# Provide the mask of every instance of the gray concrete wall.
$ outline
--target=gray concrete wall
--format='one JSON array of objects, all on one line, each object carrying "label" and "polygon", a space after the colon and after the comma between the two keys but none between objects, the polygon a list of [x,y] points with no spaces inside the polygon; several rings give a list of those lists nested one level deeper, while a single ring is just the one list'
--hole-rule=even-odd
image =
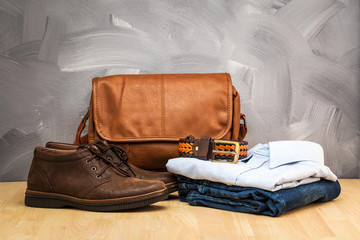
[{"label": "gray concrete wall", "polygon": [[116,0],[103,1],[89,0],[0,0],[0,181],[25,180],[35,146],[51,141],[72,142],[79,122],[87,109],[93,77],[113,74],[130,73],[136,74],[159,73],[229,72],[241,96],[242,110],[247,116],[249,131],[247,138],[251,146],[269,141],[291,139],[315,141],[324,147],[326,164],[341,178],[359,178],[359,93],[359,24],[359,0],[306,0],[214,1]]}]

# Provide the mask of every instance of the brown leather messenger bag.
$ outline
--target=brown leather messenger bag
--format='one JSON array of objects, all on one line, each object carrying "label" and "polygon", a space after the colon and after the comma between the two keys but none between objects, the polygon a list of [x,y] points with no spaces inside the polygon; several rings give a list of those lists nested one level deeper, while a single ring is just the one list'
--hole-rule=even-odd
[{"label": "brown leather messenger bag", "polygon": [[[138,75],[118,75],[94,78],[92,82],[92,93],[89,111],[84,117],[79,126],[76,135],[75,144],[83,144],[90,143],[97,139],[102,139],[125,149],[129,156],[129,162],[141,168],[152,170],[164,169],[168,159],[179,156],[178,144],[179,139],[191,135],[197,138],[208,136],[214,139],[232,140],[241,141],[245,136],[247,131],[244,114],[240,113],[240,95],[232,85],[231,76],[226,73],[215,73],[213,74],[160,74]],[[80,136],[86,123],[89,118],[88,135]]]}]

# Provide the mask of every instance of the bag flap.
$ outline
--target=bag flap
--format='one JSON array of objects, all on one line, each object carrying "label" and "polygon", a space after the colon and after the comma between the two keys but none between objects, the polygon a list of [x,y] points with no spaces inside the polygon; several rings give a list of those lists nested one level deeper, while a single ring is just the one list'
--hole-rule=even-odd
[{"label": "bag flap", "polygon": [[230,75],[226,73],[216,73],[214,74],[162,74],[140,75],[118,75],[102,77],[93,79],[93,113],[95,129],[100,137],[111,142],[133,142],[156,141],[176,141],[191,134],[195,137],[208,136],[219,139],[226,135],[231,128],[233,103],[232,98],[232,85]]}]

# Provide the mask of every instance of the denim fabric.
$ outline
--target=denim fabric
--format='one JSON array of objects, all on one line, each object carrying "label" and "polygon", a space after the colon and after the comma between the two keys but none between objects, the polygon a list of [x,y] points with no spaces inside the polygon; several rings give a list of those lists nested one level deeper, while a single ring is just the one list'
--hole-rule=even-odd
[{"label": "denim fabric", "polygon": [[275,217],[279,216],[290,210],[306,205],[313,202],[323,202],[330,201],[336,198],[340,195],[341,188],[338,181],[335,182],[322,179],[320,181],[303,185],[293,188],[280,190],[276,192],[272,192],[256,188],[234,186],[230,186],[220,183],[203,180],[196,180],[178,175],[179,181],[179,197],[181,201],[186,202],[193,206],[204,206],[237,212],[250,213],[270,216]]}]

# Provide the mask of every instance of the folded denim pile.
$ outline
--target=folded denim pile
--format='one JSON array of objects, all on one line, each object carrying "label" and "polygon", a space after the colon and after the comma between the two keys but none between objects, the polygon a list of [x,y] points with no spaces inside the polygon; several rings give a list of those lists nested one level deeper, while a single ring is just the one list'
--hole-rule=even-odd
[{"label": "folded denim pile", "polygon": [[276,217],[281,215],[290,210],[314,202],[324,202],[333,200],[339,196],[341,189],[336,176],[329,168],[324,165],[324,156],[322,147],[318,144],[306,141],[279,141],[266,144],[259,144],[249,150],[248,157],[243,159],[236,164],[205,161],[195,158],[185,158],[181,157],[168,160],[167,170],[178,175],[179,185],[179,196],[181,201],[185,201],[194,206],[204,206],[239,212],[259,214]]}]

